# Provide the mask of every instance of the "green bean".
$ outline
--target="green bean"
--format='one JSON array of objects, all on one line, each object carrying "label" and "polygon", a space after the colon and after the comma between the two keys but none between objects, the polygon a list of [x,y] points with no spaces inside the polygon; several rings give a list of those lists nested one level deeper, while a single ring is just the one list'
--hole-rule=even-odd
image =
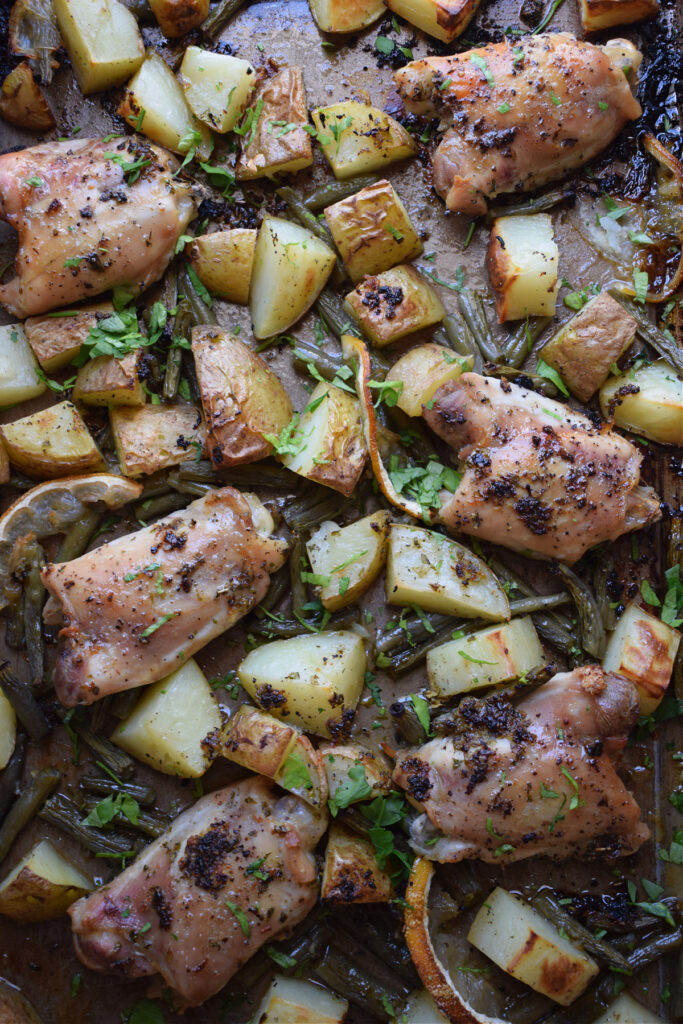
[{"label": "green bean", "polygon": [[409,745],[414,746],[421,745],[426,741],[427,735],[410,698],[401,698],[390,705],[389,710],[392,719],[392,723]]},{"label": "green bean", "polygon": [[17,716],[32,740],[40,744],[49,734],[50,726],[28,685],[22,682],[11,670],[9,662],[5,661],[0,666],[0,689],[15,710]]},{"label": "green bean", "polygon": [[262,619],[266,618],[266,613],[272,611],[284,598],[288,592],[290,583],[289,578],[289,567],[286,565],[280,568],[271,578],[270,586],[262,602],[255,609],[254,614],[258,619]]},{"label": "green bean", "polygon": [[588,653],[597,658],[602,658],[606,648],[606,637],[601,615],[594,596],[590,588],[570,569],[562,563],[557,563],[557,570],[564,579],[574,602],[578,614],[580,642],[582,648]]},{"label": "green bean", "polygon": [[104,776],[82,775],[78,783],[80,790],[105,797],[112,793],[117,794],[128,794],[142,806],[152,806],[156,800],[156,793],[151,787],[133,782],[114,782],[111,778]]},{"label": "green bean", "polygon": [[455,617],[433,613],[424,613],[422,617],[418,616],[402,618],[401,624],[393,627],[386,632],[378,633],[375,643],[375,650],[382,653],[386,653],[400,646],[405,647],[407,642],[421,640],[429,636],[438,629],[449,625],[452,630],[458,629],[460,623]]},{"label": "green bean", "polygon": [[292,611],[295,617],[304,615],[304,606],[308,601],[308,595],[307,588],[302,579],[302,566],[307,562],[305,546],[302,537],[298,536],[294,543],[289,560],[291,601]]},{"label": "green bean", "polygon": [[351,321],[343,306],[342,301],[336,293],[326,286],[315,301],[315,308],[332,332],[339,338],[344,334],[349,333],[360,336],[361,332],[357,325]]},{"label": "green bean", "polygon": [[387,668],[392,677],[397,677],[412,669],[423,662],[428,652],[434,648],[451,639],[453,632],[456,628],[465,635],[482,628],[482,620],[473,620],[467,624],[453,623],[449,626],[440,628],[424,642],[413,647],[406,649],[391,657],[389,664]]},{"label": "green bean", "polygon": [[220,0],[216,7],[202,24],[201,29],[204,34],[212,38],[218,35],[227,22],[232,18],[243,5],[246,0]]},{"label": "green bean", "polygon": [[336,247],[332,235],[326,224],[319,220],[289,186],[284,186],[276,189],[276,194],[285,201],[290,212],[297,221],[329,246],[336,253]]},{"label": "green bean", "polygon": [[[567,655],[575,645],[571,621],[564,616],[556,612],[549,613],[540,612],[532,614],[532,621],[542,637]],[[526,597],[538,597],[537,593],[527,584],[494,555],[489,558],[489,566],[498,577],[512,586]]]},{"label": "green bean", "polygon": [[365,950],[361,951],[362,962],[359,964],[351,951],[358,948],[357,939],[352,939],[344,950],[335,943],[331,943],[320,962],[315,966],[315,973],[320,980],[335,991],[341,994],[365,1013],[378,1020],[386,1021],[394,1018],[388,1014],[383,1000],[387,1000],[391,1004],[400,1002],[402,997],[401,989],[396,986],[386,986],[380,978],[373,974],[373,965],[368,962],[369,956]]},{"label": "green bean", "polygon": [[552,381],[537,374],[513,367],[497,363],[487,362],[484,367],[487,375],[512,381],[520,386],[533,390],[550,398],[558,398],[559,390]]},{"label": "green bean", "polygon": [[141,695],[142,687],[134,687],[116,694],[112,706],[112,712],[114,716],[120,720],[128,718]]},{"label": "green bean", "polygon": [[58,563],[67,562],[77,558],[84,553],[100,522],[100,514],[85,506],[79,520],[75,522],[63,538],[55,560]]},{"label": "green bean", "polygon": [[598,938],[571,915],[565,909],[554,896],[547,892],[541,891],[531,899],[531,903],[535,910],[552,923],[556,927],[565,931],[570,940],[574,942],[588,953],[596,956],[599,960],[623,970],[629,969],[626,958],[613,946],[603,938]]},{"label": "green bean", "polygon": [[374,184],[380,179],[376,176],[370,174],[365,176],[359,176],[342,181],[328,182],[317,188],[304,198],[303,202],[307,209],[315,213],[331,205],[355,194],[362,189]]},{"label": "green bean", "polygon": [[613,555],[600,548],[596,553],[593,575],[593,587],[596,601],[600,610],[604,628],[609,631],[615,628],[617,619],[616,610],[612,605],[608,589],[609,580],[612,575],[616,575]]},{"label": "green bean", "polygon": [[486,315],[481,297],[478,293],[463,289],[458,294],[458,304],[462,315],[470,330],[477,345],[485,359],[496,363],[501,357],[501,352],[493,337]]},{"label": "green bean", "polygon": [[640,970],[661,957],[681,947],[683,939],[683,931],[679,925],[674,929],[669,928],[659,930],[653,938],[640,940],[632,951],[626,957],[629,969],[633,972]]},{"label": "green bean", "polygon": [[60,780],[59,772],[53,768],[47,768],[32,772],[23,785],[20,793],[8,812],[0,828],[0,862],[3,861],[17,836],[24,827],[34,816]]},{"label": "green bean", "polygon": [[552,322],[552,317],[533,316],[524,320],[508,338],[503,347],[503,357],[506,364],[511,367],[519,368],[530,353],[534,344],[548,325]]},{"label": "green bean", "polygon": [[[140,809],[135,816],[135,821],[129,819],[122,813],[118,813],[115,820],[123,827],[139,831],[152,838],[157,838],[167,830],[169,825],[168,819],[154,813]],[[83,800],[83,808],[89,814],[102,801],[93,796],[85,796]]]},{"label": "green bean", "polygon": [[182,293],[188,304],[191,312],[194,326],[216,325],[218,321],[215,312],[203,301],[191,279],[187,267],[178,275],[178,285],[179,293]]},{"label": "green bean", "polygon": [[173,489],[182,494],[190,495],[196,497],[202,497],[216,490],[215,485],[205,482],[193,481],[181,478],[177,471],[171,471],[168,475],[167,479]]},{"label": "green bean", "polygon": [[5,584],[5,595],[7,600],[5,629],[7,645],[13,649],[23,648],[25,642],[24,629],[22,584],[12,575]]},{"label": "green bean", "polygon": [[637,334],[661,355],[671,363],[679,373],[683,373],[683,349],[679,348],[672,334],[666,333],[651,322],[643,308],[626,296],[617,288],[611,288],[608,293],[627,310],[627,311],[637,322]]},{"label": "green bean", "polygon": [[196,372],[196,368],[193,355],[191,351],[184,349],[182,351],[182,364],[184,377],[188,384],[191,401],[197,405],[201,403],[201,391]]},{"label": "green bean", "polygon": [[[277,638],[289,638],[319,631],[319,623],[315,620],[308,619],[302,614],[299,619],[267,618],[251,625],[250,630],[253,634],[270,639]],[[358,609],[354,606],[349,606],[342,611],[330,617],[326,629],[331,630],[347,628],[358,621],[359,617]]]},{"label": "green bean", "polygon": [[444,320],[443,325],[450,347],[461,356],[474,356],[473,371],[480,373],[483,368],[483,358],[470,328],[463,317],[458,317],[453,314],[448,314]]},{"label": "green bean", "polygon": [[151,498],[141,502],[136,505],[134,511],[136,519],[140,522],[147,522],[153,519],[164,516],[185,507],[189,503],[188,496],[176,492],[165,494],[155,498]]},{"label": "green bean", "polygon": [[104,737],[94,733],[90,727],[75,715],[70,718],[68,723],[73,730],[94,753],[105,766],[119,778],[126,780],[133,775],[135,766],[131,757]]},{"label": "green bean", "polygon": [[138,21],[154,21],[154,16],[147,0],[122,0],[123,4],[133,13]]},{"label": "green bean", "polygon": [[164,401],[170,402],[175,399],[178,392],[178,387],[180,380],[182,361],[182,348],[171,345],[168,350],[164,374],[162,393]]},{"label": "green bean", "polygon": [[84,816],[78,806],[62,794],[58,793],[45,803],[38,816],[70,836],[86,849],[95,854],[122,855],[131,848],[131,840],[111,829],[99,830],[83,824],[82,820]]},{"label": "green bean", "polygon": [[299,344],[293,350],[293,359],[296,367],[300,370],[307,370],[311,363],[320,375],[329,381],[333,381],[337,373],[341,366],[341,359],[337,360],[320,350],[311,351]]},{"label": "green bean", "polygon": [[529,215],[549,210],[565,201],[575,199],[576,194],[573,188],[567,187],[553,189],[537,197],[515,203],[490,206],[485,218],[489,224],[499,216],[518,216]]},{"label": "green bean", "polygon": [[9,761],[4,769],[0,774],[0,822],[4,819],[8,810],[18,795],[20,789],[26,753],[27,739],[26,735],[23,731],[19,731],[16,737],[14,749]]},{"label": "green bean", "polygon": [[200,482],[219,483],[219,478],[215,470],[210,461],[204,459],[198,460],[194,458],[179,463],[176,470],[181,478]]},{"label": "green bean", "polygon": [[42,546],[35,540],[24,546],[24,556],[26,560],[26,569],[23,579],[23,609],[25,637],[31,682],[36,685],[42,682],[44,670],[44,646],[42,613],[45,596],[45,590],[42,580],[40,570],[44,557]]},{"label": "green bean", "polygon": [[337,518],[349,506],[349,500],[341,500],[339,496],[324,497],[315,503],[311,501],[294,503],[282,510],[284,520],[290,528],[297,531],[308,529],[328,518]]},{"label": "green bean", "polygon": [[358,934],[363,936],[363,945],[401,977],[413,988],[419,987],[419,979],[409,952],[404,940],[401,919],[382,905],[375,905],[372,915],[368,914],[365,907],[361,905],[352,905],[339,911],[348,929],[353,927],[356,922],[358,929]]}]

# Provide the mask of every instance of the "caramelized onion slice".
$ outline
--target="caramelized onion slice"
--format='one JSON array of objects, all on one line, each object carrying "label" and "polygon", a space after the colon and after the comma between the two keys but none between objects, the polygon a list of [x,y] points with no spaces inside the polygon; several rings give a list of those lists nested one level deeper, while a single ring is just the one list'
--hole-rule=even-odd
[{"label": "caramelized onion slice", "polygon": [[58,28],[52,0],[16,0],[12,9],[9,22],[9,45],[11,52],[37,61],[43,84],[49,84],[52,79],[52,71],[59,66],[52,54],[61,46],[61,38]]},{"label": "caramelized onion slice", "polygon": [[[674,273],[658,292],[648,291],[646,298],[647,303],[660,303],[670,298],[683,285],[683,165],[654,135],[648,134],[643,138],[643,146],[646,152],[659,164],[660,172],[665,178],[657,184],[660,197],[666,190],[666,201],[674,204],[680,211],[678,230],[679,234],[679,260]],[[633,294],[633,290],[628,290],[628,294]]]}]

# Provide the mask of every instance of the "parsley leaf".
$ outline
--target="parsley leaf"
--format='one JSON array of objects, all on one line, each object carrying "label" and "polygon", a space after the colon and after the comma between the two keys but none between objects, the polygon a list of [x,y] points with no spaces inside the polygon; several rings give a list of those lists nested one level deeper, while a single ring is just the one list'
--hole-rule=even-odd
[{"label": "parsley leaf", "polygon": [[488,84],[492,89],[495,85],[495,80],[491,71],[485,59],[478,54],[474,53],[470,53],[470,61],[477,66],[484,76]]},{"label": "parsley leaf", "polygon": [[81,824],[97,828],[101,828],[109,824],[115,818],[126,818],[131,824],[136,825],[139,817],[140,807],[137,801],[127,793],[117,793],[115,797],[109,796],[102,800],[94,807]]},{"label": "parsley leaf", "polygon": [[285,759],[282,781],[283,786],[288,789],[313,789],[313,784],[309,769],[300,754],[295,751]]},{"label": "parsley leaf", "polygon": [[421,696],[414,694],[410,694],[410,699],[419,721],[427,737],[432,736],[431,727],[430,710],[428,702]]},{"label": "parsley leaf", "polygon": [[339,810],[347,807],[352,803],[366,799],[372,795],[372,789],[367,780],[365,769],[361,761],[356,761],[349,769],[347,778],[339,785],[328,801],[329,810],[333,817],[337,816]]},{"label": "parsley leaf", "polygon": [[295,413],[287,426],[283,428],[279,436],[269,433],[264,433],[264,437],[273,447],[276,453],[280,455],[294,455],[298,454],[302,447],[304,440],[303,434],[298,428],[300,417],[300,413]]},{"label": "parsley leaf", "polygon": [[243,933],[248,938],[250,935],[250,926],[246,914],[233,902],[226,898],[224,903],[236,918]]},{"label": "parsley leaf", "polygon": [[557,370],[545,362],[540,356],[537,363],[536,373],[541,376],[551,381],[565,397],[569,397],[569,391]]},{"label": "parsley leaf", "polygon": [[635,292],[634,300],[639,303],[644,304],[647,297],[649,286],[649,278],[647,272],[634,269],[633,274],[633,280]]},{"label": "parsley leaf", "polygon": [[370,380],[368,383],[369,388],[377,392],[378,396],[374,406],[377,406],[382,401],[390,408],[396,406],[397,402],[403,391],[403,382],[397,381],[381,381]]}]

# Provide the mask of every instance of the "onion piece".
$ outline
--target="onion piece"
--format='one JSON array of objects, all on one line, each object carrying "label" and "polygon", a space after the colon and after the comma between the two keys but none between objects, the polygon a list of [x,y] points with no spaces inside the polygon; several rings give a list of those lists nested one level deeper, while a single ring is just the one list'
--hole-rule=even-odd
[{"label": "onion piece", "polygon": [[28,62],[22,61],[4,80],[0,93],[0,115],[7,121],[18,126],[45,132],[55,127],[55,119],[44,95],[36,81]]},{"label": "onion piece", "polygon": [[61,38],[58,28],[52,0],[16,0],[12,9],[9,22],[9,44],[11,52],[38,62],[42,83],[47,84],[51,83],[53,70],[60,66],[52,55],[61,46]]},{"label": "onion piece", "polygon": [[647,303],[660,303],[671,297],[683,283],[683,164],[654,136],[649,134],[644,137],[643,146],[646,151],[671,177],[671,184],[680,213],[678,230],[680,247],[679,260],[676,271],[659,292],[647,292]]}]

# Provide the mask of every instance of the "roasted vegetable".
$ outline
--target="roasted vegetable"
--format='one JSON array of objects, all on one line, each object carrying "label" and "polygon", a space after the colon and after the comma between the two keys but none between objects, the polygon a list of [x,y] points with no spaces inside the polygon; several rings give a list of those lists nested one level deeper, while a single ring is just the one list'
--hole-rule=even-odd
[{"label": "roasted vegetable", "polygon": [[305,980],[277,974],[273,979],[256,1012],[255,1018],[261,1024],[341,1024],[345,1020],[348,1007],[347,1000],[320,986]]},{"label": "roasted vegetable", "polygon": [[49,840],[44,839],[36,843],[22,859],[0,883],[0,913],[19,923],[41,922],[62,916],[73,902],[94,888],[90,879],[79,870],[57,850]]},{"label": "roasted vegetable", "polygon": [[407,335],[440,322],[446,317],[443,305],[434,291],[412,266],[406,265],[393,268],[375,276],[366,277],[346,297],[346,307],[353,318],[357,321],[368,338],[378,346],[387,345]]},{"label": "roasted vegetable", "polygon": [[215,747],[221,725],[221,714],[204,674],[193,659],[189,659],[184,665],[169,676],[146,688],[130,716],[119,724],[112,736],[112,740],[131,755],[164,773],[185,778],[199,777],[205,773],[215,756]]},{"label": "roasted vegetable", "polygon": [[[627,993],[622,991],[610,1004],[607,1010],[594,1020],[593,1024],[664,1024],[663,1018],[658,1016]],[[630,0],[626,0],[625,6],[630,6]]]},{"label": "roasted vegetable", "polygon": [[2,691],[0,694],[0,770],[4,769],[10,761],[15,748],[16,738],[16,715],[13,707]]},{"label": "roasted vegetable", "polygon": [[54,9],[63,42],[71,60],[81,92],[86,95],[120,85],[138,69],[144,59],[144,50],[137,23],[133,15],[117,0],[98,0],[97,4],[89,0],[54,0]]},{"label": "roasted vegetable", "polygon": [[24,782],[20,793],[5,817],[0,828],[0,862],[3,861],[18,834],[36,813],[60,780],[59,772],[53,768],[33,771]]},{"label": "roasted vegetable", "polygon": [[388,8],[427,33],[448,44],[462,34],[479,6],[479,0],[386,0]]},{"label": "roasted vegetable", "polygon": [[668,687],[681,638],[680,631],[673,628],[634,604],[630,604],[621,616],[608,642],[603,661],[604,670],[615,672],[631,680],[637,687],[640,697],[642,715],[650,715],[660,703]]},{"label": "roasted vegetable", "polygon": [[[199,27],[206,18],[209,12],[210,0],[148,0],[153,13],[164,35],[169,38],[177,38],[183,36],[192,29]],[[209,57],[216,56],[209,52]],[[187,49],[198,49],[194,47]]]},{"label": "roasted vegetable", "polygon": [[478,689],[521,677],[544,664],[545,658],[537,633],[530,618],[524,617],[514,619],[505,624],[488,628],[438,646],[427,652],[427,670],[431,688],[444,697]]},{"label": "roasted vegetable", "polygon": [[340,528],[335,522],[323,522],[307,543],[306,549],[313,574],[318,578],[315,583],[320,589],[320,598],[324,606],[332,611],[352,603],[371,585],[383,566],[386,558],[386,547],[389,513],[381,510]]},{"label": "roasted vegetable", "polygon": [[380,17],[385,11],[383,0],[308,0],[311,12],[320,30],[324,32],[335,33],[344,33],[358,31],[369,25]]},{"label": "roasted vegetable", "polygon": [[145,394],[140,377],[140,349],[127,354],[121,359],[106,355],[99,356],[85,363],[79,371],[72,392],[74,401],[93,406],[143,406],[145,402]]},{"label": "roasted vegetable", "polygon": [[[59,65],[54,55],[62,45],[55,12],[53,0],[15,0],[10,14],[8,30],[9,48],[13,54],[29,58],[28,65],[31,72],[39,72],[41,81],[45,86],[52,82],[53,72]],[[54,127],[54,119],[52,123],[44,127]],[[29,127],[39,127],[37,124]]]},{"label": "roasted vegetable", "polygon": [[180,80],[188,105],[197,118],[219,133],[224,133],[233,130],[248,103],[255,84],[254,68],[246,61],[227,54],[217,53],[195,46],[188,46],[185,51],[180,71]]},{"label": "roasted vegetable", "polygon": [[207,427],[207,445],[213,466],[218,468],[256,461],[270,454],[274,450],[267,436],[277,436],[287,427],[292,415],[291,402],[280,380],[260,356],[241,340],[217,327],[193,327],[192,347]]},{"label": "roasted vegetable", "polygon": [[13,125],[38,131],[50,131],[55,125],[54,116],[42,90],[33,77],[33,73],[28,63],[22,62],[4,79],[0,93],[0,116]]},{"label": "roasted vegetable", "polygon": [[389,874],[380,868],[373,844],[367,839],[358,835],[338,821],[333,821],[329,830],[322,875],[321,899],[329,903],[347,904],[356,903],[362,904],[387,902],[394,894]]},{"label": "roasted vegetable", "polygon": [[557,371],[568,388],[583,402],[587,402],[606,380],[612,367],[631,345],[634,339],[637,325],[635,320],[607,293],[601,293],[592,299],[573,317],[560,330],[544,347],[541,352],[542,359]]},{"label": "roasted vegetable", "polygon": [[201,411],[192,406],[146,405],[140,408],[132,408],[121,405],[110,410],[110,420],[113,437],[121,471],[124,475],[134,477],[151,474],[167,467],[177,465],[187,459],[191,452],[197,457],[206,453],[206,431]]},{"label": "roasted vegetable", "polygon": [[[351,743],[344,745],[321,745],[319,749],[332,801],[339,797],[339,806],[348,806],[361,800],[370,799],[389,792],[392,788],[391,775],[391,765],[383,755],[375,753],[358,743]],[[367,789],[357,784],[359,774],[367,785]]]},{"label": "roasted vegetable", "polygon": [[111,315],[114,310],[110,301],[82,307],[68,315],[56,317],[48,315],[28,318],[24,325],[26,336],[36,358],[46,373],[51,373],[69,364],[77,356],[91,329],[97,325],[98,320]]},{"label": "roasted vegetable", "polygon": [[198,278],[210,293],[228,301],[246,305],[248,301],[258,232],[254,229],[235,228],[200,236],[194,240],[189,248],[190,263]]},{"label": "roasted vegetable", "polygon": [[497,218],[492,224],[487,256],[487,264],[496,299],[499,323],[535,315],[553,316],[558,288],[559,251],[554,238],[552,220],[548,214],[536,214],[522,218],[511,216]]},{"label": "roasted vegetable", "polygon": [[48,386],[38,374],[38,369],[22,325],[18,323],[0,326],[0,408],[14,405],[42,394]]},{"label": "roasted vegetable", "polygon": [[397,398],[397,406],[409,416],[419,416],[442,385],[451,380],[456,380],[463,372],[472,368],[473,358],[466,356],[456,356],[448,349],[442,346],[430,343],[410,349],[389,369],[386,380],[400,385],[400,392]]},{"label": "roasted vegetable", "polygon": [[302,70],[297,67],[287,67],[261,81],[253,94],[251,107],[247,110],[240,128],[243,140],[242,152],[237,161],[235,171],[236,179],[245,180],[298,171],[313,164],[313,156],[310,136],[302,127],[309,123]]},{"label": "roasted vegetable", "polygon": [[659,9],[658,0],[580,0],[580,9],[581,21],[584,32],[590,33],[613,28],[647,19],[656,17]]},{"label": "roasted vegetable", "polygon": [[275,641],[251,651],[240,664],[237,671],[242,686],[262,708],[285,720],[290,720],[318,735],[339,738],[345,735],[355,715],[355,709],[363,686],[366,658],[361,638],[355,632],[328,632],[317,634],[309,633],[292,639]]},{"label": "roasted vegetable", "polygon": [[600,391],[600,404],[603,416],[621,428],[665,444],[683,445],[683,377],[664,360],[659,360],[651,364],[639,366],[618,376],[609,378]]},{"label": "roasted vegetable", "polygon": [[375,107],[352,100],[313,110],[310,115],[318,132],[318,141],[331,166],[336,178],[342,179],[381,170],[391,163],[415,155],[418,147],[403,126],[383,111]]},{"label": "roasted vegetable", "polygon": [[106,468],[103,458],[75,406],[70,402],[64,401],[0,427],[0,434],[11,463],[30,476],[40,478],[52,478],[82,473],[90,470]]},{"label": "roasted vegetable", "polygon": [[337,248],[354,283],[360,281],[367,274],[377,274],[414,258],[422,252],[422,245],[403,204],[389,181],[381,180],[350,197],[325,208],[325,216]]}]

